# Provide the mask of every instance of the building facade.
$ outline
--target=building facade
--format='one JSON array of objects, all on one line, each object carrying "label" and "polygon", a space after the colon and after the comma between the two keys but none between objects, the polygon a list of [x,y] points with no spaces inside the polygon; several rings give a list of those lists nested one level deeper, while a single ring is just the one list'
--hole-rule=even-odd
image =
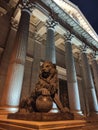
[{"label": "building facade", "polygon": [[[13,0],[5,1],[0,0],[0,28],[1,32],[0,39],[0,100],[0,107],[2,112],[14,112],[18,111],[19,103],[22,98],[30,95],[31,92],[37,82],[39,73],[40,67],[43,61],[48,60],[57,65],[58,74],[59,82],[59,96],[64,107],[69,107],[70,111],[81,116],[85,116],[96,115],[98,111],[98,79],[97,81],[98,73],[97,55],[98,45],[98,36],[89,24],[79,9],[69,1],[63,0],[59,1],[51,0],[46,1],[42,0],[36,1],[38,0],[18,1]],[[59,6],[58,2],[62,2]],[[64,4],[67,5],[63,7]]]}]

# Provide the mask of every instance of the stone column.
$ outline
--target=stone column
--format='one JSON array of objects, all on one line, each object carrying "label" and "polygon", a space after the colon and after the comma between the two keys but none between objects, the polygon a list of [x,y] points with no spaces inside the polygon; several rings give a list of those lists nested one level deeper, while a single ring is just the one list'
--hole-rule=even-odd
[{"label": "stone column", "polygon": [[15,40],[16,32],[17,31],[16,28],[12,23],[11,21],[11,25],[7,40],[5,49],[4,50],[1,61],[0,66],[0,100],[2,96],[2,93],[4,85],[6,78],[8,68],[9,62],[11,55],[12,50],[14,42],[13,41]]},{"label": "stone column", "polygon": [[47,23],[47,33],[46,46],[46,53],[45,60],[50,61],[55,64],[56,64],[56,55],[55,46],[54,39],[55,27],[57,23],[56,21],[55,21],[50,17],[48,21],[46,21]]},{"label": "stone column", "polygon": [[29,93],[30,91],[30,94],[33,88],[34,90],[35,85],[38,81],[39,74],[40,68],[41,52],[41,44],[40,46],[41,41],[38,41],[37,38],[37,34],[34,34],[34,42],[33,46],[34,44],[33,52],[34,56],[32,68],[31,79],[31,85]]},{"label": "stone column", "polygon": [[[55,27],[57,24],[57,22],[50,16],[48,20],[46,21],[47,31],[46,45],[46,49],[45,52],[46,50],[45,55],[45,60],[48,61],[53,62],[51,63],[56,64],[56,54],[55,43],[54,39],[55,35]],[[58,112],[58,109],[55,103],[53,101],[53,107],[51,111],[52,112]]]},{"label": "stone column", "polygon": [[22,2],[22,7],[21,16],[17,32],[16,37],[15,39],[13,48],[9,65],[8,70],[7,77],[5,83],[5,84],[1,101],[1,105],[2,109],[12,112],[18,111],[17,110],[16,108],[18,107],[20,99],[21,92],[23,79],[24,72],[24,68],[26,56],[26,52],[28,40],[29,27],[30,15],[30,14],[32,10],[32,6],[34,6],[28,1],[24,1],[26,2]]},{"label": "stone column", "polygon": [[86,57],[86,52],[85,48],[84,48],[81,54],[81,61],[83,73],[84,79],[85,90],[86,88],[85,92],[87,96],[88,100],[89,110],[90,113],[95,112],[95,114],[98,110],[98,106],[96,94],[94,86],[94,84],[91,72],[90,66],[88,62],[87,55]]},{"label": "stone column", "polygon": [[97,93],[97,98],[98,96],[98,65],[96,59],[96,54],[93,54],[91,66],[92,66],[93,73],[95,85]]},{"label": "stone column", "polygon": [[[83,105],[83,107],[80,108],[83,109],[83,113],[85,116],[88,116],[89,115],[89,104],[88,104],[88,98],[87,98],[87,95],[85,91],[86,91],[86,87],[85,87],[85,77],[83,73],[83,68],[81,63],[81,60],[80,60],[80,67],[81,67],[81,78],[82,78],[82,81],[81,81],[81,89],[82,89],[83,96],[81,97],[84,100],[84,103],[82,104]],[[84,105],[83,105],[84,104]]]},{"label": "stone column", "polygon": [[65,61],[66,59],[66,65],[67,79],[68,89],[69,103],[70,109],[74,114],[81,113],[80,101],[79,94],[77,79],[76,75],[76,71],[75,67],[74,58],[72,52],[72,47],[71,43],[72,35],[71,36],[70,32],[67,32],[66,36],[65,37],[65,50],[66,54],[65,59],[66,57]]}]

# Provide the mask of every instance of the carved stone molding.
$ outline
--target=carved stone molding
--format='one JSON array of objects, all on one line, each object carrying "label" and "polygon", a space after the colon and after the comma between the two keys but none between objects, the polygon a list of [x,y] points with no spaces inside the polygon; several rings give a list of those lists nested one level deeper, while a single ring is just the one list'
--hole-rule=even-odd
[{"label": "carved stone molding", "polygon": [[16,21],[14,17],[12,17],[11,20],[11,24],[13,28],[17,29],[18,28],[18,24],[19,24],[17,20]]}]

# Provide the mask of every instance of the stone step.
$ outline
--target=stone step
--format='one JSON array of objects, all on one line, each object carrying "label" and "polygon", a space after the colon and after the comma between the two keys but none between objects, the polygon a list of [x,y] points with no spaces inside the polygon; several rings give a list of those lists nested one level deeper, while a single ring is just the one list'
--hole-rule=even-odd
[{"label": "stone step", "polygon": [[77,120],[61,121],[55,121],[45,122],[31,121],[15,120],[8,119],[4,119],[2,120],[1,118],[0,123],[0,129],[3,130],[68,130],[72,128],[75,128],[75,130],[79,130],[77,129],[83,127],[86,125],[86,121],[82,120]]}]

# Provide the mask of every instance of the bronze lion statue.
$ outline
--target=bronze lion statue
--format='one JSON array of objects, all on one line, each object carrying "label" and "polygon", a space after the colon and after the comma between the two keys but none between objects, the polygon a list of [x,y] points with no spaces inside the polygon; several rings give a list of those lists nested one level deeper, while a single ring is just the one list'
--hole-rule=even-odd
[{"label": "bronze lion statue", "polygon": [[59,100],[58,91],[58,75],[56,67],[56,65],[49,61],[45,61],[45,63],[44,61],[40,68],[39,78],[37,83],[36,83],[35,87],[32,92],[30,98],[29,96],[29,101],[26,106],[31,106],[27,108],[30,112],[35,111],[36,111],[36,100],[39,95],[50,95],[53,100],[54,101],[61,112],[67,112],[70,110],[67,108],[63,107],[61,101]]},{"label": "bronze lion statue", "polygon": [[50,62],[49,61],[45,61],[41,66],[40,68],[40,72],[38,82],[35,87],[35,92],[37,92],[41,90],[43,94],[44,92],[45,94],[45,90],[47,89],[48,91],[46,93],[49,92],[52,97],[56,92],[57,94],[58,86],[58,80],[56,66]]}]

